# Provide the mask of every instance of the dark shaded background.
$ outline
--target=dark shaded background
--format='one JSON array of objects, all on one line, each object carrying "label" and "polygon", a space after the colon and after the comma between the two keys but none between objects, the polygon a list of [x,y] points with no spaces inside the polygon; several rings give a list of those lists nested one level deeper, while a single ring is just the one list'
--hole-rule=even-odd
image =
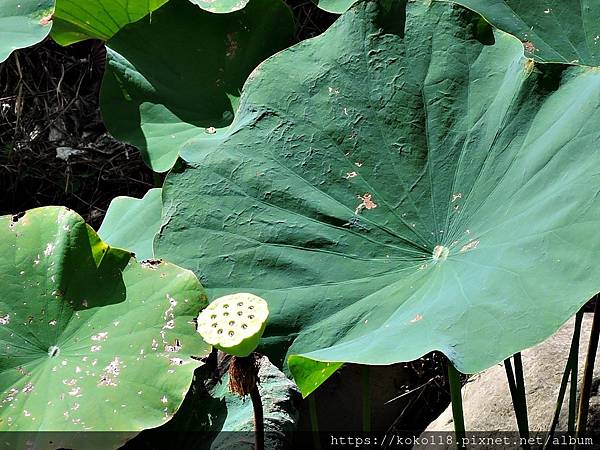
[{"label": "dark shaded background", "polygon": [[[101,120],[98,99],[105,62],[105,50],[102,41],[87,41],[64,48],[47,39],[39,45],[14,52],[0,67],[0,215],[12,214],[39,206],[56,205],[68,206],[80,214],[97,229],[111,200],[118,195],[141,197],[150,188],[161,184],[161,178],[145,166],[135,148],[117,141],[108,134]],[[320,10],[310,0],[287,0],[296,18],[296,37],[298,41],[320,34],[338,17]]]}]

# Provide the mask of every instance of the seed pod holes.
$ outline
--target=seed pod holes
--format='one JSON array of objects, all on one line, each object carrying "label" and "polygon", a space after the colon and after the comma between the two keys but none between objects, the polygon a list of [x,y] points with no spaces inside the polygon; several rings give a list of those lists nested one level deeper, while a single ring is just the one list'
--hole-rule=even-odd
[{"label": "seed pod holes", "polygon": [[239,293],[218,298],[199,314],[197,321],[197,330],[206,342],[227,353],[237,356],[246,356],[255,350],[266,325],[266,321],[269,313],[266,301],[252,294],[244,293]]}]

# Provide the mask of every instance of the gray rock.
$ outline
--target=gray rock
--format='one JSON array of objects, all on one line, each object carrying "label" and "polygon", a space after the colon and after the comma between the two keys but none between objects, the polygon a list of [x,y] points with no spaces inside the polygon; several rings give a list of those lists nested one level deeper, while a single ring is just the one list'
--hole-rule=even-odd
[{"label": "gray rock", "polygon": [[[276,367],[269,360],[266,356],[262,356],[259,361],[259,390],[263,406],[265,434],[265,448],[271,450],[283,450],[292,448],[292,432],[295,431],[299,413],[299,407],[301,396],[297,387]],[[229,376],[225,375],[220,383],[210,392],[214,398],[224,399],[226,406],[227,414],[221,430],[211,445],[211,450],[254,450],[254,424],[252,403],[249,396],[243,399],[230,393],[227,388]]]},{"label": "gray rock", "polygon": [[[171,421],[158,428],[144,431],[124,446],[121,450],[136,450],[140,448],[157,448],[207,450],[254,450],[254,430],[252,402],[249,397],[243,399],[229,392],[228,385],[228,370],[230,357],[220,352],[214,352],[196,372],[194,381],[182,405]],[[293,431],[295,431],[298,419],[301,396],[296,386],[275,366],[264,355],[259,358],[259,390],[263,404],[266,450],[287,450],[292,448]]]}]

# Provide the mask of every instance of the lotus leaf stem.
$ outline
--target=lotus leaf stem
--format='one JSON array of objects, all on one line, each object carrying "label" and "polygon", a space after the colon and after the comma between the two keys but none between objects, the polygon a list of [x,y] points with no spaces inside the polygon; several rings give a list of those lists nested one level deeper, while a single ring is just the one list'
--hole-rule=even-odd
[{"label": "lotus leaf stem", "polygon": [[462,401],[460,375],[459,373],[449,360],[448,365],[448,379],[450,390],[452,410],[456,437],[457,449],[465,449],[466,447],[464,443],[466,434]]},{"label": "lotus leaf stem", "polygon": [[[579,402],[577,419],[576,434],[576,438],[580,437],[585,433],[589,408],[589,403],[591,392],[596,353],[597,352],[600,329],[600,303],[598,295],[595,296],[595,306],[591,332],[586,359]],[[577,448],[577,442],[574,447]]]},{"label": "lotus leaf stem", "polygon": [[568,358],[562,377],[554,415],[542,449],[546,450],[552,448],[552,441],[560,416],[568,382],[571,379],[569,405],[569,434],[572,434],[574,427],[574,422],[577,388],[577,379],[578,353],[582,320],[583,316],[583,310],[580,310],[575,317],[575,322],[572,340]]}]

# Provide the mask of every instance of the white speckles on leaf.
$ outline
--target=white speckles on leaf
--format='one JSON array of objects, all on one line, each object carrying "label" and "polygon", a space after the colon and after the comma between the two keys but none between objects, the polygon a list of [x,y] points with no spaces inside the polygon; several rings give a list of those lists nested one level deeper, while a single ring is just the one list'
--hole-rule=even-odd
[{"label": "white speckles on leaf", "polygon": [[478,246],[480,241],[478,240],[473,240],[463,246],[460,250],[461,254],[463,252],[469,251],[474,249]]},{"label": "white speckles on leaf", "polygon": [[104,369],[99,381],[98,386],[117,386],[118,382],[117,378],[120,374],[121,370],[121,360],[116,356]]},{"label": "white speckles on leaf", "polygon": [[[169,352],[174,353],[179,352],[181,348],[181,343],[179,339],[176,339],[174,344],[173,345],[167,344],[165,346],[165,352]],[[143,348],[142,350],[140,354],[143,354]]]},{"label": "white speckles on leaf", "polygon": [[3,316],[0,316],[0,325],[6,325],[10,323],[10,314],[7,314]]},{"label": "white speckles on leaf", "polygon": [[102,347],[99,345],[93,345],[92,347],[91,345],[90,351],[92,352],[96,352],[100,351]]},{"label": "white speckles on leaf", "polygon": [[69,391],[68,394],[71,396],[78,397],[78,398],[82,396],[81,391],[81,387],[75,387]]},{"label": "white speckles on leaf", "polygon": [[15,396],[19,393],[19,390],[15,388],[11,388],[7,393],[6,397],[4,398],[2,402],[3,404],[10,403],[14,400]]},{"label": "white speckles on leaf", "polygon": [[108,334],[108,332],[101,332],[91,336],[91,339],[94,341],[100,342],[105,340],[107,338]]},{"label": "white speckles on leaf", "polygon": [[348,172],[344,177],[346,179],[350,179],[355,177],[359,174],[357,172],[353,171],[352,172]]},{"label": "white speckles on leaf", "polygon": [[47,257],[51,255],[55,248],[55,244],[51,243],[47,243],[46,247],[44,251],[44,255]]}]

